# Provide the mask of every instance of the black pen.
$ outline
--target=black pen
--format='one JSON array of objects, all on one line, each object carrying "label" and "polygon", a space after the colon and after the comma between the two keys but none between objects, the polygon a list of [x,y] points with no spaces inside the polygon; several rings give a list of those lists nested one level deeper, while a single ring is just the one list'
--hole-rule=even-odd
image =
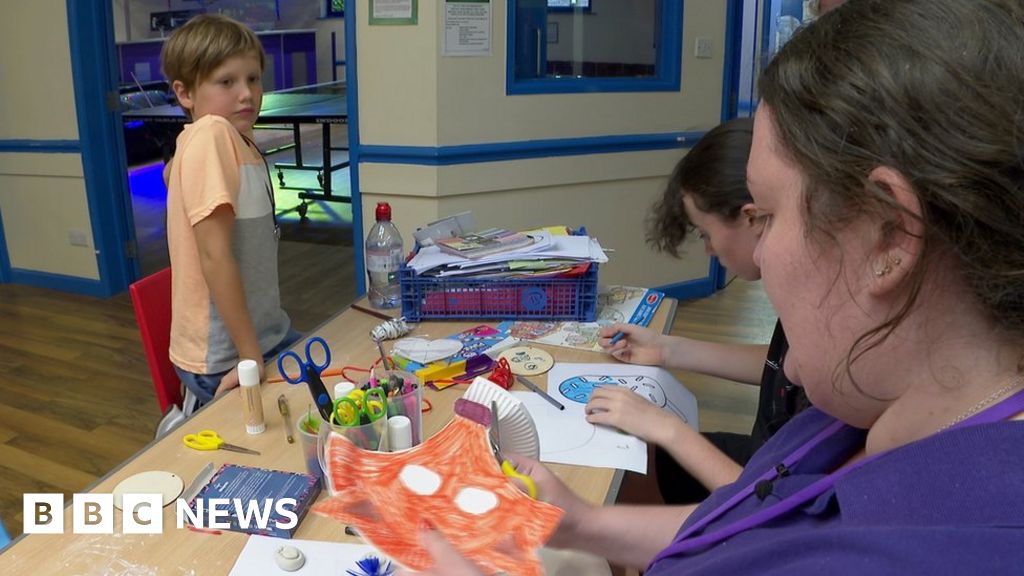
[{"label": "black pen", "polygon": [[564,410],[565,406],[563,405],[529,380],[522,376],[516,376],[516,379],[522,384],[542,397],[547,401],[560,410]]}]

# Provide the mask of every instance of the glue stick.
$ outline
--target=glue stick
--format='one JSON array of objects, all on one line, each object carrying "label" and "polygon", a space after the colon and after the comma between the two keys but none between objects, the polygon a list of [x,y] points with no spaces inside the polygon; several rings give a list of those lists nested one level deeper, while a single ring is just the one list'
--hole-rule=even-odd
[{"label": "glue stick", "polygon": [[243,415],[247,433],[253,435],[263,433],[266,428],[264,417],[260,385],[259,368],[255,360],[243,360],[238,363],[237,369],[243,406]]}]

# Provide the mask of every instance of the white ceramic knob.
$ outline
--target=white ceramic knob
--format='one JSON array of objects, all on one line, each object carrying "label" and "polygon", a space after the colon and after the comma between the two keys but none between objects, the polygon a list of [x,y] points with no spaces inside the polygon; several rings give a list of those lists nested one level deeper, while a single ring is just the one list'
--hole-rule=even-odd
[{"label": "white ceramic knob", "polygon": [[300,550],[292,546],[280,546],[275,553],[275,562],[283,571],[292,572],[299,570],[305,564],[305,556]]}]

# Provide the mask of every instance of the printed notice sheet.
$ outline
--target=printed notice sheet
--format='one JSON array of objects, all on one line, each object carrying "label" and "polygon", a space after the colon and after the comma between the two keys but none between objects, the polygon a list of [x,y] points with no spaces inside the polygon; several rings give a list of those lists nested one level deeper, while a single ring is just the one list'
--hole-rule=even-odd
[{"label": "printed notice sheet", "polygon": [[491,9],[490,0],[445,0],[444,19],[445,40],[443,46],[443,56],[483,56],[491,54]]}]

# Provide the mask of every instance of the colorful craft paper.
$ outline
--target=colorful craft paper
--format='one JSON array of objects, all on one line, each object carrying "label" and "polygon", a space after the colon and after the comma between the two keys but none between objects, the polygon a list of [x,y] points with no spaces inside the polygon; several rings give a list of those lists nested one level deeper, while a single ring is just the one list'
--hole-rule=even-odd
[{"label": "colorful craft paper", "polygon": [[438,433],[418,446],[402,453],[380,453],[361,450],[341,436],[331,434],[326,447],[329,477],[336,494],[315,506],[314,511],[355,527],[363,538],[387,556],[414,570],[422,570],[430,566],[431,559],[419,541],[418,533],[427,525],[442,533],[462,554],[490,572],[499,571],[526,576],[540,576],[544,573],[536,550],[551,537],[564,512],[553,505],[531,499],[500,471],[490,446],[485,425],[457,415]]}]

